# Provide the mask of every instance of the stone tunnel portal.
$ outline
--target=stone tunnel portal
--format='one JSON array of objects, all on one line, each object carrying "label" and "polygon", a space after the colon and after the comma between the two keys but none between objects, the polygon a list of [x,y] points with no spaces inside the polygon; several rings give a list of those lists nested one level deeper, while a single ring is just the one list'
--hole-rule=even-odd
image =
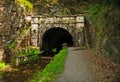
[{"label": "stone tunnel portal", "polygon": [[43,34],[42,39],[41,51],[44,51],[44,55],[47,55],[47,53],[51,53],[52,50],[56,48],[56,50],[55,54],[56,54],[61,50],[64,43],[66,43],[68,47],[71,46],[73,46],[73,38],[71,34],[65,29],[60,27],[54,27],[49,29]]}]

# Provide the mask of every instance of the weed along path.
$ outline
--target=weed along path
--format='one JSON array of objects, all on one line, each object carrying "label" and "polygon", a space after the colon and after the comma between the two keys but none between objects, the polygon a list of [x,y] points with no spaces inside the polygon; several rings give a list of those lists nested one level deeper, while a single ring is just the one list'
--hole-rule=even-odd
[{"label": "weed along path", "polygon": [[76,47],[72,47],[68,48],[68,58],[67,56],[65,67],[63,73],[53,82],[120,82],[120,64],[116,64],[112,62],[112,61],[107,58],[106,58],[101,55],[96,55],[91,51],[93,50],[87,50]]}]

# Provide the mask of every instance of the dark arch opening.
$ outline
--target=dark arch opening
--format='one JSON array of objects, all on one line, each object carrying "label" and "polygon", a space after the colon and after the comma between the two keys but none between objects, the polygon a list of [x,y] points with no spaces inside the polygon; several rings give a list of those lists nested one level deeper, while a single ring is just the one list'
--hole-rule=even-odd
[{"label": "dark arch opening", "polygon": [[[66,43],[68,47],[71,46],[73,46],[73,37],[72,36],[66,29],[58,27],[54,27],[49,29],[43,34],[42,39],[41,51],[44,51],[43,55],[48,55],[53,54],[51,55],[56,54],[62,49],[63,44]],[[54,48],[55,50],[56,48],[56,52],[52,52]]]}]

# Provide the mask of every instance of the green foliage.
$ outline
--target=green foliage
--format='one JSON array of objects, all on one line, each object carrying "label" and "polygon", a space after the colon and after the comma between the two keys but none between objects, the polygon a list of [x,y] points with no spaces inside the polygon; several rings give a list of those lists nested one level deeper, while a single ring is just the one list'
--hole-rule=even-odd
[{"label": "green foliage", "polygon": [[33,9],[33,4],[28,1],[29,0],[15,0],[15,2],[16,4],[21,6],[26,10],[29,12],[31,12]]},{"label": "green foliage", "polygon": [[39,58],[38,54],[39,56],[40,52],[39,50],[35,48],[31,48],[29,53],[30,57],[34,60],[37,60]]},{"label": "green foliage", "polygon": [[100,15],[101,10],[101,6],[97,4],[93,6],[89,9],[88,13],[89,11],[90,17],[93,21],[99,17]]},{"label": "green foliage", "polygon": [[10,50],[14,48],[15,44],[15,41],[11,42],[9,46],[8,46]]},{"label": "green foliage", "polygon": [[93,28],[95,29],[96,33],[96,39],[99,39],[103,31],[106,27],[106,24],[105,17],[104,17],[107,12],[107,8],[97,4],[95,5],[94,5],[90,8],[88,12],[89,12],[89,17],[91,20],[93,24]]},{"label": "green foliage", "polygon": [[30,50],[29,54],[32,54],[30,55],[35,54],[40,54],[40,51],[38,49],[31,47]]},{"label": "green foliage", "polygon": [[56,52],[56,48],[51,51],[55,53]]},{"label": "green foliage", "polygon": [[20,54],[17,55],[19,56],[26,55],[30,54],[28,55],[36,55],[40,54],[40,52],[37,48],[31,47],[30,48],[29,52],[26,51],[26,49],[22,49],[20,53]]},{"label": "green foliage", "polygon": [[0,69],[4,69],[6,67],[5,63],[1,62],[0,63]]},{"label": "green foliage", "polygon": [[29,82],[40,82],[38,81],[43,82],[50,82],[54,80],[56,80],[54,79],[58,77],[61,72],[62,74],[62,72],[64,69],[65,60],[67,56],[67,49],[65,49],[61,50],[56,56],[55,54],[54,60],[51,61],[42,72],[38,72],[38,73],[34,75],[34,79]]},{"label": "green foliage", "polygon": [[40,52],[37,48],[31,47],[29,51],[27,51],[24,49],[20,50],[22,51],[18,53],[20,54],[16,54],[15,57],[16,59],[19,55],[19,57],[22,56],[20,57],[25,56],[29,56],[29,60],[24,60],[20,61],[20,64],[24,64],[34,61],[36,61],[39,57]]},{"label": "green foliage", "polygon": [[21,52],[22,55],[26,55],[27,53],[25,49],[24,48]]},{"label": "green foliage", "polygon": [[20,34],[20,36],[24,35],[25,34],[25,30],[22,30]]}]

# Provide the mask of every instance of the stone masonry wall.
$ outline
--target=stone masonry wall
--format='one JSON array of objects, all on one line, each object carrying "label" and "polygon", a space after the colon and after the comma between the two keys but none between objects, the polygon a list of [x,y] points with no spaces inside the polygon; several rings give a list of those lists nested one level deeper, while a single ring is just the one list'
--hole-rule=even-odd
[{"label": "stone masonry wall", "polygon": [[82,35],[84,24],[84,17],[81,13],[80,15],[70,15],[66,16],[68,15],[56,16],[44,16],[34,15],[32,16],[31,25],[32,29],[31,27],[31,45],[35,46],[39,46],[42,44],[41,40],[42,42],[42,37],[46,30],[47,30],[53,27],[60,27],[65,29],[72,35],[74,43],[74,46],[81,46],[82,44],[82,37],[83,39]]}]

